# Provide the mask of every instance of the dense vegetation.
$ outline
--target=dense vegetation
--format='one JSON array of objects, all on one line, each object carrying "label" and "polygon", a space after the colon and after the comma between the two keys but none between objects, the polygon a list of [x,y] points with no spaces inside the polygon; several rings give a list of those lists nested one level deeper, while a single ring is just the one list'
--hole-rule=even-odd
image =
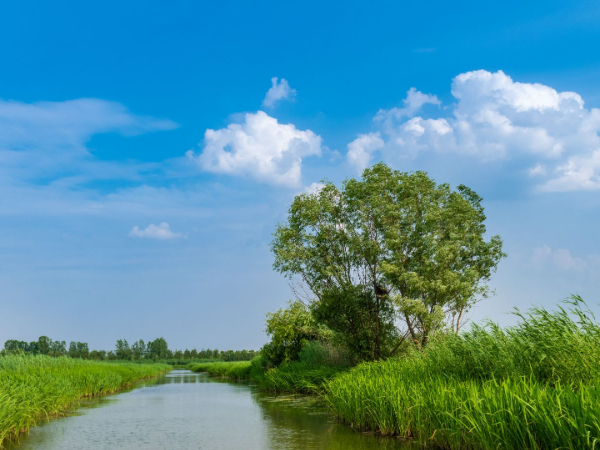
[{"label": "dense vegetation", "polygon": [[298,298],[287,307],[267,316],[267,331],[272,339],[252,362],[230,367],[226,364],[193,367],[220,376],[247,379],[270,391],[316,392],[323,395],[335,414],[353,427],[406,438],[421,445],[452,449],[487,449],[600,448],[600,326],[579,296],[552,312],[540,307],[519,315],[519,324],[505,329],[490,321],[462,331],[466,310],[489,293],[486,284],[503,254],[501,238],[495,236],[486,241],[482,199],[464,185],[454,192],[446,185],[437,185],[423,173],[403,174],[380,164],[366,170],[362,180],[347,180],[340,190],[329,182],[318,192],[295,197],[286,222],[278,226],[273,244],[276,269],[295,280]]},{"label": "dense vegetation", "polygon": [[126,339],[117,340],[114,351],[96,350],[90,351],[87,343],[71,341],[67,349],[66,341],[53,340],[46,336],[40,336],[38,340],[30,342],[15,340],[7,340],[0,355],[21,354],[40,354],[55,357],[60,356],[67,356],[73,358],[107,361],[119,360],[144,362],[163,362],[176,365],[187,364],[193,361],[249,361],[258,353],[253,350],[231,350],[223,351],[207,349],[197,350],[170,350],[165,339],[161,337],[146,343],[141,339],[130,345]]},{"label": "dense vegetation", "polygon": [[518,326],[503,329],[492,323],[474,327],[468,333],[440,335],[422,351],[412,351],[404,357],[383,362],[362,364],[327,384],[326,395],[332,408],[338,416],[355,427],[414,438],[424,443],[435,444],[445,448],[523,449],[554,448],[597,448],[600,444],[600,327],[580,298],[574,297],[568,310],[561,308],[553,312],[537,307],[524,316]]},{"label": "dense vegetation", "polygon": [[364,171],[362,180],[349,179],[339,188],[332,183],[325,183],[318,192],[296,196],[289,210],[287,220],[277,226],[272,244],[275,257],[274,268],[299,284],[296,292],[301,293],[316,323],[328,328],[336,342],[357,361],[382,359],[396,355],[408,339],[418,346],[424,346],[435,332],[450,327],[458,332],[469,307],[489,293],[487,283],[503,255],[501,239],[496,235],[486,240],[485,216],[481,197],[462,184],[454,192],[447,183],[438,185],[423,172],[405,173],[392,170],[384,164],[378,164]]},{"label": "dense vegetation", "polygon": [[236,380],[246,380],[262,389],[277,393],[291,392],[300,393],[319,393],[324,383],[341,372],[348,370],[350,366],[347,359],[342,359],[335,348],[315,342],[305,343],[296,360],[282,363],[276,367],[270,367],[269,359],[266,354],[259,355],[250,362],[220,362],[191,364],[186,367],[196,372],[206,372],[213,376],[225,377]]},{"label": "dense vegetation", "polygon": [[20,432],[25,432],[39,421],[63,414],[71,408],[80,398],[114,392],[142,378],[146,378],[170,370],[170,366],[159,364],[140,364],[99,362],[63,357],[54,358],[43,355],[10,355],[0,357],[0,449],[4,440],[17,438]]},{"label": "dense vegetation", "polygon": [[306,342],[298,359],[269,369],[266,356],[259,356],[251,362],[195,364],[189,367],[193,370],[250,382],[270,391],[314,393],[322,395],[336,415],[343,421],[358,429],[399,436],[429,446],[452,449],[484,449],[597,448],[600,444],[600,325],[580,297],[574,297],[555,311],[535,308],[523,314],[517,311],[520,321],[515,327],[503,328],[492,322],[472,326],[467,332],[437,332],[425,347],[409,346],[397,357],[375,362],[363,362],[352,368],[329,357],[331,350],[316,342]]}]

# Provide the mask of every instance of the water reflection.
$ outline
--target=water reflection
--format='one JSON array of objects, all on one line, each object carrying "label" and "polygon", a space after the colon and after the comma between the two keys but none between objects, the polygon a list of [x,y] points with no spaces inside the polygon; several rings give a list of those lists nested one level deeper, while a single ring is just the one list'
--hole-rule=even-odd
[{"label": "water reflection", "polygon": [[273,398],[256,392],[244,384],[231,383],[183,370],[177,370],[153,380],[142,381],[135,389],[121,394],[85,402],[76,415],[53,421],[45,425],[32,429],[30,436],[22,438],[21,445],[12,445],[10,449],[35,450],[162,449],[244,449],[253,450],[284,449],[347,450],[394,449],[405,448],[399,440],[361,434],[335,422],[326,411],[303,400],[295,400],[283,397]]},{"label": "water reflection", "polygon": [[353,430],[337,422],[324,407],[318,407],[302,398],[297,399],[282,397],[272,398],[258,396],[257,400],[266,423],[269,436],[269,449],[304,449],[327,450],[362,450],[379,449],[383,450],[400,449],[407,449],[406,445],[396,439],[372,434],[364,434]]}]

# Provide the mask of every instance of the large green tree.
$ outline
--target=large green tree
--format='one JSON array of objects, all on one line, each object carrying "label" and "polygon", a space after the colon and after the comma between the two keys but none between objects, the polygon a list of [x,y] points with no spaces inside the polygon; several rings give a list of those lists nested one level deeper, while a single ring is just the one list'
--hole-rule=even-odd
[{"label": "large green tree", "polygon": [[[274,268],[290,277],[299,276],[314,295],[313,309],[317,318],[343,336],[350,351],[362,359],[379,359],[393,354],[405,337],[409,337],[419,346],[425,345],[431,333],[445,326],[458,330],[468,308],[489,293],[487,282],[503,255],[501,239],[496,235],[486,240],[485,218],[481,197],[464,185],[452,190],[448,184],[437,184],[423,172],[405,173],[392,170],[384,164],[378,164],[364,171],[362,179],[346,180],[340,189],[328,182],[317,193],[297,195],[290,208],[287,221],[277,226],[272,244],[275,259]],[[404,323],[403,329],[397,329],[395,325],[399,321]]]}]

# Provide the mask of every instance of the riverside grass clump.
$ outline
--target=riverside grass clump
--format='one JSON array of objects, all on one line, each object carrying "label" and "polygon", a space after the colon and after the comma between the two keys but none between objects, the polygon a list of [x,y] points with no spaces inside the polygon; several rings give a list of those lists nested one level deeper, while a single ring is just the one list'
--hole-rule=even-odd
[{"label": "riverside grass clump", "polygon": [[239,362],[218,362],[196,363],[189,364],[187,368],[192,371],[197,372],[205,372],[213,376],[220,377],[224,377],[236,380],[248,380],[251,369],[251,361],[241,361]]},{"label": "riverside grass clump", "polygon": [[262,366],[259,356],[251,362],[221,362],[189,364],[187,368],[195,372],[205,372],[212,376],[227,378],[240,381],[248,381],[256,385],[261,389],[276,393],[317,393],[325,382],[347,368],[345,367],[317,366],[301,361],[286,363],[276,368],[266,369]]},{"label": "riverside grass clump", "polygon": [[348,370],[349,363],[337,355],[332,360],[330,349],[316,343],[307,343],[300,353],[300,360],[281,364],[277,367],[270,367],[264,355],[257,356],[251,362],[225,362],[190,364],[187,369],[197,372],[206,372],[213,376],[225,377],[237,380],[246,380],[264,390],[275,393],[299,393],[312,394],[319,393],[324,383],[343,371]]},{"label": "riverside grass clump", "polygon": [[151,377],[170,370],[170,366],[162,364],[143,364],[99,362],[61,357],[56,358],[40,355],[15,356],[0,356],[0,449],[7,440],[16,439],[21,432],[25,432],[40,421],[62,415],[70,409],[80,398],[115,392],[139,379]]},{"label": "riverside grass clump", "polygon": [[409,438],[422,444],[451,449],[511,449],[600,448],[600,329],[592,314],[579,297],[574,297],[556,311],[534,308],[526,314],[517,313],[521,323],[505,330],[492,323],[472,327],[471,331],[458,335],[438,336],[422,351],[415,350],[399,359],[363,364],[327,383],[325,387],[325,396],[333,411],[345,422],[356,428]]}]

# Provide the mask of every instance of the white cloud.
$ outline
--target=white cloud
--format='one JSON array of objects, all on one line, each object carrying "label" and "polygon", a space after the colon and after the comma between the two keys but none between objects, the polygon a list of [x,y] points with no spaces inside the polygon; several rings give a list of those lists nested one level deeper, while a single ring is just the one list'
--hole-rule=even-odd
[{"label": "white cloud", "polygon": [[547,172],[545,166],[542,164],[537,164],[536,166],[530,169],[529,170],[529,175],[532,177],[541,176],[546,175]]},{"label": "white cloud", "polygon": [[177,126],[174,122],[131,114],[124,106],[119,103],[90,98],[83,98],[60,102],[46,102],[28,103],[0,100],[0,148],[8,148],[19,150],[41,147],[58,146],[74,148],[80,147],[84,143],[94,134],[110,132],[117,132],[128,135],[144,133],[149,131],[173,129]]},{"label": "white cloud", "polygon": [[440,106],[441,102],[435,95],[425,94],[413,87],[407,91],[406,98],[403,100],[404,106],[403,108],[397,108],[397,107],[387,110],[380,109],[376,115],[375,120],[380,121],[385,121],[391,119],[401,119],[405,117],[411,117],[423,107],[424,105],[429,104]]},{"label": "white cloud", "polygon": [[[457,102],[450,108],[450,114],[440,118],[426,118],[413,115],[426,103],[439,104],[437,97],[420,93],[413,88],[408,93],[403,107],[380,111],[374,119],[386,144],[379,149],[385,159],[396,159],[400,156],[415,157],[420,153],[429,151],[458,153],[475,157],[484,162],[503,160],[517,160],[527,165],[522,170],[539,180],[539,189],[545,191],[590,190],[600,189],[600,109],[586,109],[580,95],[573,92],[559,92],[552,88],[541,84],[516,82],[501,71],[495,73],[479,70],[458,75],[452,82],[452,93]],[[355,156],[349,152],[347,157],[350,162]]]},{"label": "white cloud", "polygon": [[276,103],[282,100],[289,99],[293,99],[296,94],[296,90],[291,88],[287,80],[282,78],[278,83],[278,77],[273,77],[271,80],[272,84],[271,88],[268,90],[262,103],[263,106],[268,107],[275,107]]},{"label": "white cloud", "polygon": [[217,130],[208,129],[205,133],[204,147],[200,156],[195,156],[191,150],[187,152],[187,156],[197,161],[204,170],[216,173],[250,176],[258,180],[285,186],[296,187],[301,184],[301,166],[303,157],[321,154],[321,137],[309,130],[298,130],[293,124],[282,124],[262,111],[246,114],[243,123],[233,123],[224,128]]},{"label": "white cloud", "polygon": [[130,231],[129,236],[139,238],[144,238],[164,240],[168,240],[180,238],[187,237],[180,232],[173,232],[170,228],[170,224],[163,222],[158,225],[150,224],[145,229],[141,229],[137,226],[134,226],[132,230]]},{"label": "white cloud", "polygon": [[349,163],[354,166],[360,171],[369,165],[373,153],[384,146],[384,142],[381,138],[379,133],[371,133],[359,135],[357,139],[348,144],[348,149],[347,158]]},{"label": "white cloud", "polygon": [[27,181],[42,178],[49,183],[69,184],[73,186],[100,179],[139,179],[140,173],[153,169],[151,164],[126,161],[101,161],[96,159],[86,145],[94,134],[114,132],[126,135],[140,134],[144,132],[173,129],[178,125],[171,121],[131,114],[122,104],[103,100],[86,98],[59,102],[46,102],[28,103],[0,100],[0,184],[22,184]]},{"label": "white cloud", "polygon": [[311,185],[305,187],[303,192],[307,194],[315,194],[319,192],[319,191],[326,185],[320,182],[314,182],[310,184]]},{"label": "white cloud", "polygon": [[[581,258],[572,256],[568,250],[560,249],[552,250],[549,246],[545,245],[541,247],[535,248],[530,259],[532,264],[538,267],[542,267],[549,264],[560,270],[569,271],[584,271],[588,266],[588,262]],[[590,255],[591,256],[587,259],[594,258],[594,255]]]}]

